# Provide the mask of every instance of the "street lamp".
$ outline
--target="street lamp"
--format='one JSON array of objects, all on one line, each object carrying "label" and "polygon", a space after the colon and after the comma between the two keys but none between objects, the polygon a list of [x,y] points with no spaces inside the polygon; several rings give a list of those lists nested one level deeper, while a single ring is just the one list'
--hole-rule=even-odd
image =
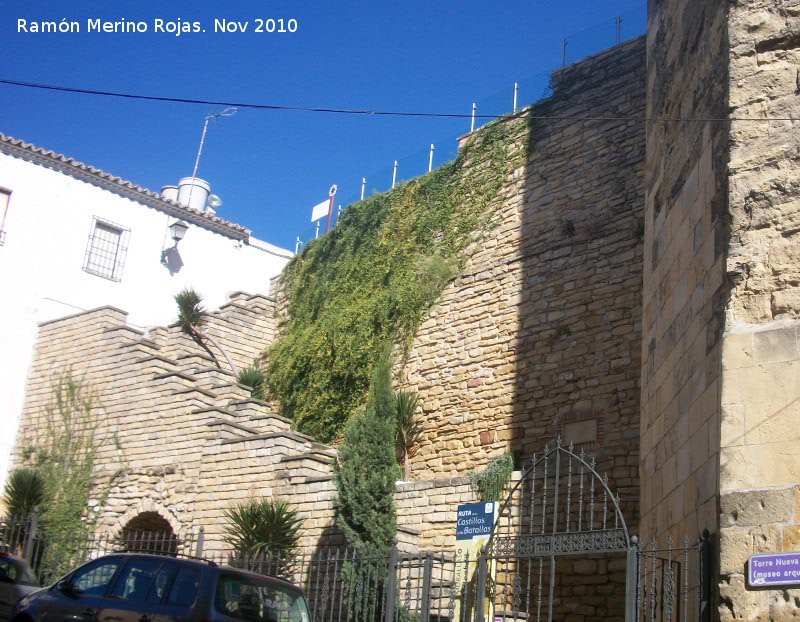
[{"label": "street lamp", "polygon": [[183,239],[188,229],[188,225],[183,221],[179,220],[170,225],[168,229],[170,236],[175,242],[175,247],[177,247],[178,242]]},{"label": "street lamp", "polygon": [[176,257],[178,244],[184,237],[188,229],[188,224],[181,220],[177,220],[168,227],[168,231],[170,238],[174,241],[174,245],[170,248],[163,248],[161,254],[161,263],[169,268],[171,273],[176,272],[180,268],[173,269]]}]

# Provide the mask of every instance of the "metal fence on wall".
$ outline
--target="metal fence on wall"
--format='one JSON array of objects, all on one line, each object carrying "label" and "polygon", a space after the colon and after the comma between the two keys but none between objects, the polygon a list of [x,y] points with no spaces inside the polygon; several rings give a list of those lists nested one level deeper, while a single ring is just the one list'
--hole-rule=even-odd
[{"label": "metal fence on wall", "polygon": [[[641,5],[583,30],[564,36],[558,48],[542,55],[550,69],[526,76],[489,95],[479,95],[471,102],[465,102],[462,112],[466,117],[457,119],[440,119],[438,127],[443,129],[420,140],[419,150],[379,164],[371,157],[367,156],[363,178],[337,181],[340,193],[336,195],[333,215],[336,220],[343,209],[371,195],[389,190],[398,184],[423,175],[445,162],[455,159],[458,149],[458,138],[502,115],[506,115],[551,96],[550,79],[552,71],[640,36],[646,32],[647,10],[646,2]],[[297,250],[321,233],[316,224],[310,222],[297,236]]]}]

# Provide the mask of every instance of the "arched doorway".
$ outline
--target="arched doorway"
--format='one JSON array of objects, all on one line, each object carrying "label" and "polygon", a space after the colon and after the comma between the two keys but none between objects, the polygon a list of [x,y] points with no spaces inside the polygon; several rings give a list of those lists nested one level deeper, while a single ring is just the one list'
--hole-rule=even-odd
[{"label": "arched doorway", "polygon": [[155,511],[146,511],[138,514],[126,523],[117,537],[115,544],[117,549],[128,552],[138,552],[177,555],[180,543],[179,538],[168,521]]},{"label": "arched doorway", "polygon": [[500,506],[487,549],[490,605],[496,617],[542,621],[566,619],[595,620],[622,620],[630,617],[631,603],[635,607],[636,553],[617,497],[609,487],[607,478],[596,471],[594,461],[558,443],[526,463],[521,477]]}]

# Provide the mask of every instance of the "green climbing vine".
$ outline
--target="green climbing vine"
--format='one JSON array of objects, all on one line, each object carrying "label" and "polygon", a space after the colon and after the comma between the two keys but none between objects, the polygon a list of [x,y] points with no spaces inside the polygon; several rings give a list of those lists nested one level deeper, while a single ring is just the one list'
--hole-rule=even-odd
[{"label": "green climbing vine", "polygon": [[279,400],[284,414],[293,419],[295,428],[325,443],[337,438],[351,414],[364,402],[379,343],[394,342],[407,352],[417,329],[447,284],[462,271],[470,243],[478,241],[494,224],[493,214],[510,173],[518,167],[525,152],[526,124],[521,120],[502,119],[487,125],[461,149],[457,158],[426,175],[349,206],[332,232],[312,242],[288,264],[284,274],[289,313],[278,339],[266,353],[267,384],[271,393]]}]

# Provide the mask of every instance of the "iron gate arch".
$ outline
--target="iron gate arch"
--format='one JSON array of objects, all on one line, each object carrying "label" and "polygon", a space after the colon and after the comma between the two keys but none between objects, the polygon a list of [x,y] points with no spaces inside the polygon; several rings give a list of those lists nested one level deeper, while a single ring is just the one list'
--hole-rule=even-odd
[{"label": "iron gate arch", "polygon": [[[625,618],[629,619],[636,606],[637,540],[630,535],[621,507],[620,498],[610,489],[607,476],[597,473],[595,459],[588,460],[585,452],[575,453],[572,443],[566,448],[559,438],[554,445],[545,447],[544,452],[529,459],[518,481],[511,487],[497,514],[485,552],[490,567],[486,572],[497,575],[493,581],[488,577],[490,604],[504,606],[503,619],[507,619],[507,610],[515,620],[523,611],[529,620],[553,619],[557,558],[570,555],[619,554],[625,568]],[[505,580],[501,588],[501,567],[505,563]],[[543,590],[546,579],[548,590]]]}]

